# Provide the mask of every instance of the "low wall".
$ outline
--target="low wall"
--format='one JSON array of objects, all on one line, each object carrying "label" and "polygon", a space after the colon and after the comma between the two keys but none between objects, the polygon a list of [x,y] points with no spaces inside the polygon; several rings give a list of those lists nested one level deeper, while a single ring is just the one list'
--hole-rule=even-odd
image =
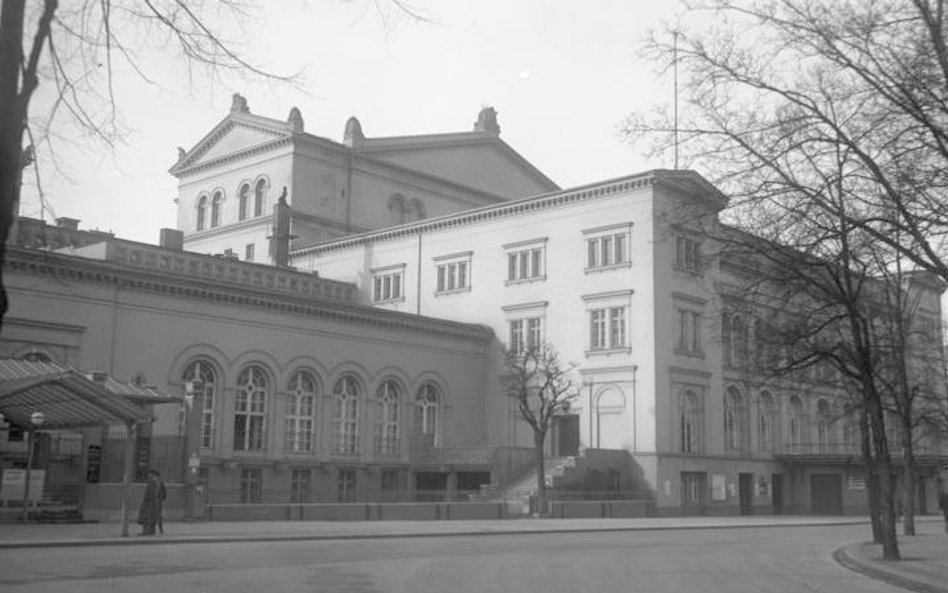
[{"label": "low wall", "polygon": [[555,518],[640,518],[649,516],[649,502],[644,500],[609,500],[605,501],[550,501],[550,517]]},{"label": "low wall", "polygon": [[437,503],[326,503],[304,504],[217,504],[208,506],[206,516],[211,521],[251,521],[255,520],[272,521],[297,520],[308,521],[425,520],[477,520],[506,518],[504,503],[476,502],[472,503],[458,502],[441,502]]}]

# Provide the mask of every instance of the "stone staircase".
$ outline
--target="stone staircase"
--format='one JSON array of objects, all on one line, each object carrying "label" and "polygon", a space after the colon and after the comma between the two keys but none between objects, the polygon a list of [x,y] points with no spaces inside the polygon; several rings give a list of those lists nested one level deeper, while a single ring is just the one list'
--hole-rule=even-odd
[{"label": "stone staircase", "polygon": [[[530,500],[537,492],[538,467],[534,467],[504,488],[495,485],[483,486],[475,500],[495,502],[505,502],[507,506],[508,516],[525,516],[530,514]],[[547,489],[553,489],[556,478],[564,476],[567,471],[576,466],[576,457],[546,458],[544,462]]]}]

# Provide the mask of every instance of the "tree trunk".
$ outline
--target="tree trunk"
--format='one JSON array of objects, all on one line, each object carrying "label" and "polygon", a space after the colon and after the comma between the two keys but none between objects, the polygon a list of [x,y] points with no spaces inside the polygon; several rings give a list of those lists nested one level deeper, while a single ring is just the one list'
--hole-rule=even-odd
[{"label": "tree trunk", "polygon": [[903,531],[906,536],[916,536],[915,517],[915,500],[916,496],[915,479],[915,461],[912,434],[912,427],[911,418],[901,417],[901,439],[903,467],[902,489]]},{"label": "tree trunk", "polygon": [[896,531],[896,522],[893,489],[892,468],[885,431],[884,413],[878,391],[871,384],[866,386],[866,402],[869,421],[872,431],[872,444],[879,485],[881,508],[881,529],[883,553],[883,560],[901,560]]},{"label": "tree trunk", "polygon": [[[5,248],[19,199],[22,144],[25,121],[25,110],[20,97],[20,80],[23,52],[24,0],[4,0],[0,6],[0,107],[0,174],[0,266],[5,260]],[[8,300],[1,269],[0,272],[0,330],[8,307]]]},{"label": "tree trunk", "polygon": [[538,461],[537,481],[536,510],[538,516],[543,517],[547,516],[546,493],[545,466],[545,454],[544,450],[545,440],[545,433],[535,432],[534,437]]},{"label": "tree trunk", "polygon": [[882,534],[879,483],[871,446],[870,430],[867,413],[864,406],[860,412],[860,424],[861,448],[866,470],[866,484],[869,513],[873,542],[880,545],[883,540]]}]

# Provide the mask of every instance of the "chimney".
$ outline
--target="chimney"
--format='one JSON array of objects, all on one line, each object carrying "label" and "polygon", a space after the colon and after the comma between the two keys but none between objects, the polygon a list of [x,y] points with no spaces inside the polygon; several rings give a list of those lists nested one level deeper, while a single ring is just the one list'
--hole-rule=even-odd
[{"label": "chimney", "polygon": [[159,246],[168,249],[178,251],[183,251],[183,242],[184,236],[183,232],[175,229],[165,228],[160,229]]},{"label": "chimney", "polygon": [[92,371],[90,373],[90,377],[94,382],[105,385],[109,376],[107,372],[101,371]]},{"label": "chimney", "polygon": [[273,209],[273,220],[272,233],[269,238],[271,242],[271,251],[273,259],[273,265],[280,267],[289,267],[289,244],[291,239],[296,237],[290,234],[290,228],[291,210],[286,201],[287,193],[287,189],[284,185],[281,195],[278,200]]},{"label": "chimney", "polygon": [[78,230],[78,226],[80,221],[81,220],[67,217],[60,217],[55,219],[57,224],[57,227],[68,230]]}]

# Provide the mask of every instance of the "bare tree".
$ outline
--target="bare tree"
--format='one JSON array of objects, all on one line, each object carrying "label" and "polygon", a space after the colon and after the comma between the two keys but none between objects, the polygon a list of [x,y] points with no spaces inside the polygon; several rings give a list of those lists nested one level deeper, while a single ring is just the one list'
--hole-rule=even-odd
[{"label": "bare tree", "polygon": [[571,375],[576,365],[562,363],[554,347],[546,342],[535,347],[519,351],[509,350],[505,352],[505,374],[502,378],[503,387],[507,396],[513,399],[517,406],[518,414],[531,428],[538,462],[537,487],[537,508],[541,516],[546,514],[547,508],[546,499],[545,452],[546,438],[556,416],[569,410],[572,402],[578,395]]}]

